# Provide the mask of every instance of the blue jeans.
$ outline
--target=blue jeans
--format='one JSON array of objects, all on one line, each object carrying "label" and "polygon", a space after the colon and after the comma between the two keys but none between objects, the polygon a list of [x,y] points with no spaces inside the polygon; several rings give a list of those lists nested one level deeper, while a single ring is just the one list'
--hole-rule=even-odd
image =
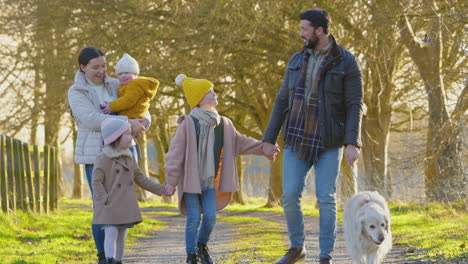
[{"label": "blue jeans", "polygon": [[[315,171],[315,184],[317,201],[319,206],[319,232],[320,258],[330,258],[334,248],[336,236],[336,183],[342,157],[342,148],[336,148],[326,150],[320,154],[314,167]],[[291,247],[303,247],[305,238],[304,231],[304,219],[301,206],[301,200],[308,172],[312,166],[310,162],[297,159],[297,152],[290,149],[286,146],[283,155],[283,179],[282,183],[284,212],[286,217],[289,237],[291,243]]]},{"label": "blue jeans", "polygon": [[[200,242],[206,245],[208,241],[216,223],[216,193],[214,189],[207,189],[200,194],[184,193],[183,197],[187,211],[187,217],[185,233],[186,253],[195,253],[197,248],[197,242]],[[203,207],[203,219],[200,227],[201,216],[200,205]]]},{"label": "blue jeans", "polygon": [[[105,235],[104,231],[101,227],[101,225],[92,224],[92,232],[96,248],[98,252],[99,253],[105,252],[104,251],[104,243]],[[88,182],[92,197],[93,197],[92,178],[92,174],[94,166],[93,164],[85,164],[85,171],[86,177]],[[130,149],[130,152],[131,150],[133,156],[136,157],[136,150],[134,146],[133,145]]]},{"label": "blue jeans", "polygon": [[[99,253],[105,252],[104,251],[104,241],[105,235],[104,230],[100,228],[102,227],[100,225],[92,224],[92,232],[96,248],[98,252]],[[94,165],[92,164],[85,164],[85,170],[86,176],[90,189],[93,198],[92,178],[92,174]]]}]

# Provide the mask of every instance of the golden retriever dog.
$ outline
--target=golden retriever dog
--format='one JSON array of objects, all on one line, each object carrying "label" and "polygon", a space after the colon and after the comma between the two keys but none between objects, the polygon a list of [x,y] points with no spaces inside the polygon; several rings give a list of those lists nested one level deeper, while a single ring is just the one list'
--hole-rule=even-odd
[{"label": "golden retriever dog", "polygon": [[354,264],[380,264],[385,256],[392,249],[392,235],[390,225],[390,212],[387,204],[384,198],[377,192],[364,191],[356,194],[345,203],[343,218],[343,223],[346,246],[349,253],[352,257]]}]

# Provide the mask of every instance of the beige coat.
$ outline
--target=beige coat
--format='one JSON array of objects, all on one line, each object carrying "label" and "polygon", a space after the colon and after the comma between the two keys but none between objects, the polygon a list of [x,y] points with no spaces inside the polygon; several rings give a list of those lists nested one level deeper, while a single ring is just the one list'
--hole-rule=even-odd
[{"label": "beige coat", "polygon": [[[183,120],[177,129],[176,134],[172,140],[165,161],[166,179],[167,183],[177,187],[179,202],[179,209],[182,214],[186,215],[186,209],[182,199],[184,193],[201,193],[201,185],[198,170],[196,131],[193,121],[188,115],[184,115]],[[231,200],[232,192],[239,190],[239,182],[237,174],[236,159],[238,155],[252,154],[263,155],[262,146],[262,142],[245,136],[237,132],[230,119],[222,116],[224,127],[224,134],[222,164],[221,172],[219,182],[219,187],[216,192],[217,211],[221,210],[227,206]]]},{"label": "beige coat", "polygon": [[94,192],[93,198],[95,207],[92,224],[123,224],[138,223],[142,221],[142,218],[136,197],[135,184],[145,189],[158,195],[162,195],[164,190],[164,185],[159,184],[144,175],[128,150],[124,152],[117,152],[108,145],[103,148],[103,152],[98,155],[95,161],[92,179],[92,184]]}]

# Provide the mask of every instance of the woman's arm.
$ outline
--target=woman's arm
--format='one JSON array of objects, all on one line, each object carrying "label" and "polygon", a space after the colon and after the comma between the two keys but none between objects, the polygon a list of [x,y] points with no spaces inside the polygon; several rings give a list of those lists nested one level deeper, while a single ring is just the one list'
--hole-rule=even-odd
[{"label": "woman's arm", "polygon": [[131,127],[132,136],[137,137],[139,136],[146,131],[146,129],[143,122],[139,121],[142,119],[129,119],[128,122],[130,123]]},{"label": "woman's arm", "polygon": [[[80,121],[81,125],[91,130],[100,131],[101,122],[105,119],[109,117],[109,115],[106,115],[96,109],[94,105],[87,96],[83,93],[73,89],[70,89],[68,93],[68,99],[72,114],[74,118]],[[111,117],[119,118],[125,120],[129,119],[125,116],[113,116]]]},{"label": "woman's arm", "polygon": [[146,130],[149,129],[152,120],[151,115],[148,110],[147,112],[146,110],[146,113],[144,117],[139,119],[138,120],[142,123]]}]

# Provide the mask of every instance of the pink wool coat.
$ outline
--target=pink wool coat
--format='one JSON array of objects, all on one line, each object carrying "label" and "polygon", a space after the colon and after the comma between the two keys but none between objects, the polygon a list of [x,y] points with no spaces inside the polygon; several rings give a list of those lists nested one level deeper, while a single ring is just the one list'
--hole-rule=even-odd
[{"label": "pink wool coat", "polygon": [[[190,116],[184,115],[175,135],[170,144],[169,152],[166,154],[165,163],[166,179],[167,183],[172,185],[177,186],[179,205],[179,209],[182,214],[186,215],[185,203],[183,201],[183,193],[196,193],[201,194],[201,188],[200,177],[198,171],[198,162],[196,132],[194,122]],[[217,211],[221,210],[229,204],[232,196],[232,192],[239,190],[239,183],[236,166],[236,159],[238,155],[254,154],[259,155],[263,155],[262,146],[262,142],[245,136],[237,132],[230,119],[226,117],[222,116],[224,127],[224,134],[222,164],[219,182],[219,187],[216,191],[216,201]]]}]

